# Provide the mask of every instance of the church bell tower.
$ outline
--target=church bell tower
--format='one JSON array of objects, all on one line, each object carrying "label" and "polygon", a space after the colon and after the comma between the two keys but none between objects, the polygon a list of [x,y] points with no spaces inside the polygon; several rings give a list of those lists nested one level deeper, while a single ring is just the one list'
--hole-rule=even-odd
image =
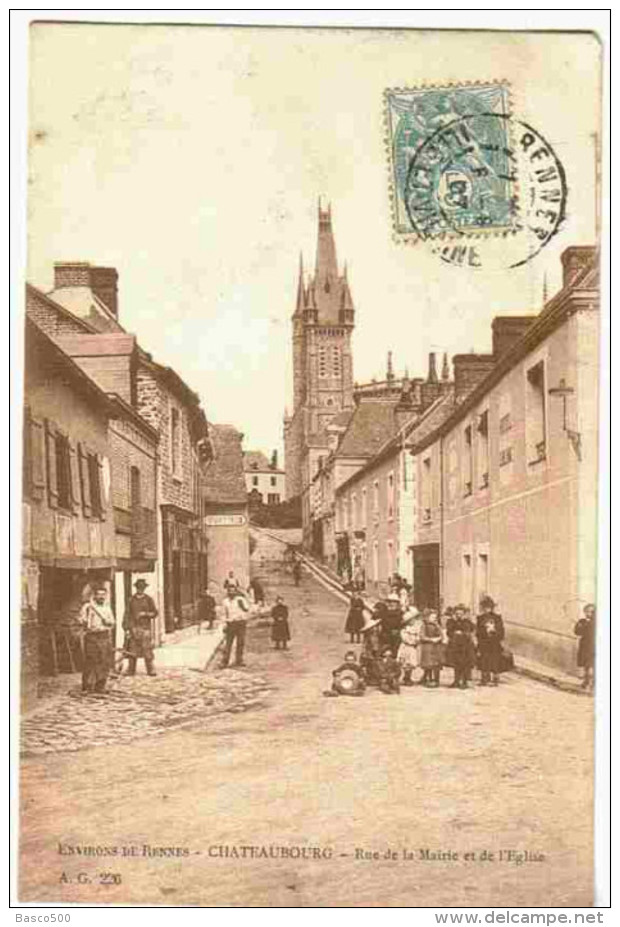
[{"label": "church bell tower", "polygon": [[324,210],[318,201],[318,238],[314,273],[306,278],[302,258],[300,257],[296,304],[292,319],[294,402],[292,417],[285,419],[285,443],[288,499],[302,490],[302,462],[310,447],[327,449],[326,427],[338,412],[353,409],[353,379],[351,343],[355,312],[347,277],[346,265],[339,274],[332,224],[331,205]]}]

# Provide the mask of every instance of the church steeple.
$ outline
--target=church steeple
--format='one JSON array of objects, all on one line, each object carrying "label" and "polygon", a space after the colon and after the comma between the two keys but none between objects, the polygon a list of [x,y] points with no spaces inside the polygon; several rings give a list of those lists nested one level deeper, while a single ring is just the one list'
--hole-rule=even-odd
[{"label": "church steeple", "polygon": [[353,408],[353,372],[351,337],[355,322],[355,310],[345,267],[339,274],[333,228],[331,205],[324,209],[320,199],[317,210],[318,236],[314,273],[305,276],[303,260],[300,255],[295,310],[292,317],[293,379],[293,414],[286,420],[285,439],[287,494],[292,498],[302,491],[305,465],[313,472],[319,455],[329,452],[326,429],[334,417]]},{"label": "church steeple", "polygon": [[326,283],[335,286],[338,278],[338,270],[335,244],[332,227],[331,214],[331,203],[326,210],[322,210],[320,198],[318,204],[318,237],[316,258],[315,275],[316,282],[319,288],[324,288]]},{"label": "church steeple", "polygon": [[300,251],[299,260],[299,274],[296,305],[296,314],[302,311],[305,304],[304,273],[303,264],[303,256]]}]

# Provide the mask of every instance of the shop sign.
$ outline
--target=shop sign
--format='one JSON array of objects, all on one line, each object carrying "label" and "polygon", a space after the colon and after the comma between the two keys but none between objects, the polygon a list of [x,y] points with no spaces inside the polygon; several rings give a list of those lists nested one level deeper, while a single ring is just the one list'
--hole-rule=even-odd
[{"label": "shop sign", "polygon": [[222,526],[239,527],[246,525],[246,516],[243,514],[222,514],[218,515],[209,515],[205,516],[205,527],[218,527]]}]

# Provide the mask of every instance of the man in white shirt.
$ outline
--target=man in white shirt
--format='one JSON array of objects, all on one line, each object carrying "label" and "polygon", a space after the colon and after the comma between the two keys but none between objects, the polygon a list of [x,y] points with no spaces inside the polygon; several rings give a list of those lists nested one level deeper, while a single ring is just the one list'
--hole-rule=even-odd
[{"label": "man in white shirt", "polygon": [[83,634],[83,657],[82,692],[104,693],[113,658],[111,636],[111,630],[116,622],[110,606],[106,603],[107,593],[105,585],[99,584],[88,602],[83,605],[78,618]]},{"label": "man in white shirt", "polygon": [[235,666],[245,666],[243,659],[247,621],[249,614],[249,606],[243,595],[236,586],[231,585],[227,586],[227,595],[223,602],[225,645],[221,665],[222,669],[229,665],[233,644],[236,638]]}]

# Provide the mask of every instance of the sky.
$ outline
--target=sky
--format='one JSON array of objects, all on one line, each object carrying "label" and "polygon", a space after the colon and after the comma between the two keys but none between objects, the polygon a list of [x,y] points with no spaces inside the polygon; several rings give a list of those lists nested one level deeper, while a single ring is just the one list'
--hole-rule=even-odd
[{"label": "sky", "polygon": [[[339,264],[346,263],[357,316],[353,342],[354,378],[360,382],[384,375],[387,352],[393,350],[396,374],[424,375],[429,351],[456,353],[491,350],[490,324],[494,315],[536,312],[541,309],[544,279],[550,296],[561,286],[560,254],[569,245],[595,242],[594,133],[598,131],[598,45],[590,34],[482,33],[417,31],[39,23],[30,28],[28,280],[47,292],[53,288],[53,261],[83,260],[119,270],[119,320],[160,363],[171,365],[200,396],[209,421],[234,424],[244,433],[246,449],[282,449],[282,417],[292,398],[290,318],[294,311],[300,250],[309,269],[315,262],[318,196],[331,205]],[[538,256],[521,268],[478,271],[448,267],[425,244],[405,245],[394,240],[391,223],[383,96],[385,89],[475,81],[508,80],[513,113],[544,133],[565,167],[568,187],[567,218],[560,232]]]}]

